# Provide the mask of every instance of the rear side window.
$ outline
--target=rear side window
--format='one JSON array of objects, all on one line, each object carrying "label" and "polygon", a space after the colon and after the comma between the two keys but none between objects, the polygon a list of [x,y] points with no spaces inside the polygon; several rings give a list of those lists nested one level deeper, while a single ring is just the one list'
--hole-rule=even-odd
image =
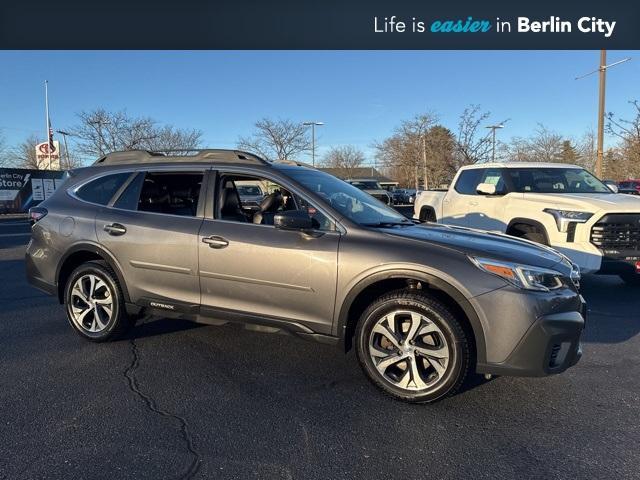
[{"label": "rear side window", "polygon": [[480,182],[480,177],[485,171],[485,169],[469,169],[461,172],[456,183],[454,188],[457,193],[468,195],[477,195],[477,187]]},{"label": "rear side window", "polygon": [[126,173],[121,173],[106,175],[98,178],[80,187],[75,193],[77,197],[85,201],[102,205],[107,205],[113,196],[129,177],[132,172],[124,172]]},{"label": "rear side window", "polygon": [[[159,213],[184,216],[196,216],[198,204],[203,177],[203,173],[189,172],[147,172],[144,176],[141,187],[137,206],[138,211]],[[135,189],[138,178],[130,186]],[[129,193],[125,191],[123,195]]]}]

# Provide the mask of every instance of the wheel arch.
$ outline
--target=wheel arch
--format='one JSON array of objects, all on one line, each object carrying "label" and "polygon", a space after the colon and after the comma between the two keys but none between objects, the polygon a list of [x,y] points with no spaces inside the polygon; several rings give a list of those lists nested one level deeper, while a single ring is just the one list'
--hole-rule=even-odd
[{"label": "wheel arch", "polygon": [[475,309],[465,295],[455,287],[446,281],[432,274],[413,270],[395,270],[375,273],[362,280],[353,287],[346,296],[340,308],[337,321],[337,333],[340,347],[346,352],[351,349],[353,336],[357,322],[361,314],[372,299],[392,290],[403,288],[414,282],[419,282],[428,286],[425,290],[449,306],[454,308],[454,312],[462,315],[465,324],[468,328],[474,348],[474,355],[477,362],[484,362],[486,358],[486,345],[484,331],[479,317]]},{"label": "wheel arch", "polygon": [[64,290],[67,278],[75,268],[84,263],[97,260],[104,261],[114,272],[121,287],[125,302],[130,302],[130,296],[120,267],[117,261],[113,255],[105,249],[96,244],[90,243],[81,243],[73,246],[67,251],[58,264],[56,272],[56,280],[59,302],[64,304]]},{"label": "wheel arch", "polygon": [[520,217],[516,217],[511,220],[508,224],[505,232],[509,235],[512,228],[517,225],[525,225],[536,228],[538,230],[543,234],[545,241],[546,245],[550,245],[548,232],[546,228],[540,221],[528,218]]},{"label": "wheel arch", "polygon": [[419,219],[422,221],[430,221],[437,222],[437,215],[434,207],[430,205],[422,205],[420,208],[419,215]]}]

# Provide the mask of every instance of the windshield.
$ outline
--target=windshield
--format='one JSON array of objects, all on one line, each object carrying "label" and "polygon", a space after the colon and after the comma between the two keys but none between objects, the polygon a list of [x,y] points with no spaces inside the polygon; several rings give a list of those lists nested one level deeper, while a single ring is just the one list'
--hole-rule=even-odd
[{"label": "windshield", "polygon": [[258,196],[262,195],[262,191],[261,190],[258,186],[254,185],[237,185],[236,187],[239,194],[239,195],[254,196]]},{"label": "windshield", "polygon": [[605,184],[586,170],[578,168],[507,168],[506,171],[511,178],[514,192],[559,193],[602,193],[611,194],[612,192]]},{"label": "windshield", "polygon": [[327,203],[340,213],[354,222],[364,226],[391,224],[414,224],[410,220],[371,196],[346,182],[326,173],[317,171],[299,168],[286,171],[289,176],[324,199]]}]

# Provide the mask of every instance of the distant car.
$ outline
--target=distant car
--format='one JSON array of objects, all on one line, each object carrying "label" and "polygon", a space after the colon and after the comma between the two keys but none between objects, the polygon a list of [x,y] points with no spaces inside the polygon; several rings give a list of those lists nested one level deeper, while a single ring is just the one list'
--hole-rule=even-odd
[{"label": "distant car", "polygon": [[365,192],[387,205],[392,205],[392,198],[390,194],[385,190],[380,185],[377,180],[373,179],[352,179],[347,181],[348,183]]},{"label": "distant car", "polygon": [[407,189],[405,194],[405,200],[407,204],[414,204],[416,196],[418,191],[415,189]]},{"label": "distant car", "polygon": [[255,184],[240,184],[238,181],[237,189],[240,200],[243,207],[248,208],[258,208],[263,199],[264,199],[265,195],[260,186]]},{"label": "distant car", "polygon": [[393,204],[398,205],[396,204],[401,204],[405,203],[406,197],[406,190],[404,189],[395,189],[390,192],[392,198]]},{"label": "distant car", "polygon": [[640,180],[636,179],[630,179],[623,181],[618,184],[618,192],[627,194],[640,195]]}]

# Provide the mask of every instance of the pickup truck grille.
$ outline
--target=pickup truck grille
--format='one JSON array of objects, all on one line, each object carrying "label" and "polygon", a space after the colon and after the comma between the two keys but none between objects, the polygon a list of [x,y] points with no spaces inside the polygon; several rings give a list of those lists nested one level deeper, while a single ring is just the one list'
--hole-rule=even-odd
[{"label": "pickup truck grille", "polygon": [[592,227],[590,241],[601,250],[606,251],[614,250],[617,251],[636,251],[640,250],[640,214],[608,214],[603,217]]}]

